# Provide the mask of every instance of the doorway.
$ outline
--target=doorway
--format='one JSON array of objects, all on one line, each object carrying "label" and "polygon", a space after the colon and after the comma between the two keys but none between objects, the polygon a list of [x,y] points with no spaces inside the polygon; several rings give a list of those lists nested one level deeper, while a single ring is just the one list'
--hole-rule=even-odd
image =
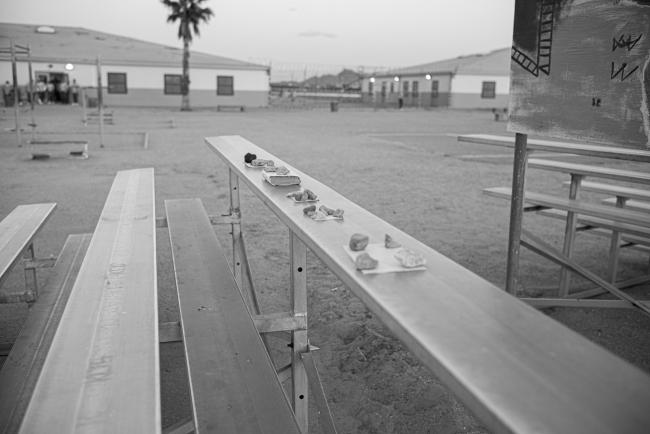
[{"label": "doorway", "polygon": [[45,101],[51,103],[62,103],[66,104],[69,103],[69,77],[67,73],[63,72],[39,71],[35,72],[36,80],[36,88],[39,89],[39,82],[46,83],[45,97]]}]

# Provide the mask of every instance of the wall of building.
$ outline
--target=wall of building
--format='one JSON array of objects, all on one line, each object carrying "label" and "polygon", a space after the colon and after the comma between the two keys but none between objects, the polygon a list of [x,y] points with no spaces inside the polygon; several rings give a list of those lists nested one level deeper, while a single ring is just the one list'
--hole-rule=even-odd
[{"label": "wall of building", "polygon": [[[238,90],[253,91],[264,91],[268,92],[270,88],[268,74],[264,71],[220,69],[190,69],[190,76],[191,81],[190,88],[201,90],[214,90],[216,95],[217,76],[234,76],[235,93]],[[169,74],[182,75],[182,68],[160,67],[142,67],[111,65],[102,66],[103,79],[105,81],[108,73],[127,73],[127,87],[137,89],[164,89],[164,75]]]},{"label": "wall of building", "polygon": [[[220,96],[216,95],[216,90],[210,90],[196,89],[190,86],[190,106],[196,108],[201,107],[205,108],[216,107],[220,105],[242,105],[246,107],[264,107],[268,106],[269,93],[265,91],[255,91],[239,90],[235,89],[235,94],[232,96]],[[161,89],[135,89],[129,88],[128,94],[107,94],[105,88],[104,93],[104,104],[108,106],[161,107],[180,107],[182,95],[167,95],[163,93]],[[96,92],[89,91],[89,94],[94,97]]]},{"label": "wall of building", "polygon": [[[398,99],[402,96],[405,107],[446,107],[462,109],[489,108],[504,108],[508,107],[510,81],[509,76],[479,75],[464,75],[434,74],[428,81],[422,73],[417,75],[400,75],[400,82],[394,82],[393,77],[375,77],[372,95],[369,91],[370,87],[369,77],[362,80],[362,98],[365,103],[381,107],[393,107],[398,105]],[[495,93],[493,98],[482,97],[482,88],[485,81],[495,82]],[[438,82],[438,95],[433,97],[431,88],[434,81]],[[403,81],[409,81],[409,94],[403,94]],[[412,93],[414,80],[418,82],[419,91],[417,96]],[[386,83],[387,91],[385,96],[381,95],[382,82]],[[394,89],[393,93],[390,92],[390,85],[392,81]]]},{"label": "wall of building", "polygon": [[[398,105],[398,100],[401,96],[405,107],[445,107],[449,105],[451,77],[450,74],[440,74],[432,75],[431,79],[427,80],[424,74],[418,74],[416,75],[406,75],[400,76],[400,82],[394,82],[394,76],[386,77],[375,77],[375,81],[372,95],[370,92],[370,83],[369,78],[362,79],[362,98],[365,103],[372,104],[381,107],[392,107]],[[404,80],[409,82],[409,91],[407,95],[403,93]],[[413,94],[413,82],[418,82],[418,91],[417,95]],[[382,83],[386,82],[386,94],[382,96]],[[432,93],[433,82],[437,82],[437,93]],[[390,92],[390,86],[393,82],[393,93]]]},{"label": "wall of building", "polygon": [[[451,91],[449,105],[452,108],[466,109],[475,108],[504,108],[508,107],[510,81],[509,76],[471,75],[455,75],[451,83]],[[484,81],[495,82],[495,93],[494,98],[485,98],[481,95]]]},{"label": "wall of building", "polygon": [[[270,89],[269,76],[265,70],[200,69],[190,69],[190,98],[192,106],[203,107],[215,107],[219,105],[244,105],[250,107],[268,106],[268,94]],[[145,67],[114,65],[102,65],[102,84],[105,104],[109,106],[179,106],[181,95],[168,95],[164,93],[164,74],[182,74],[182,67]],[[66,73],[71,83],[74,78],[81,87],[95,87],[97,82],[95,65],[83,64],[75,64],[73,70],[67,71],[64,63],[40,63],[34,62],[32,68],[36,78],[39,72]],[[127,94],[112,94],[107,91],[108,73],[126,73]],[[234,84],[234,95],[230,96],[216,95],[217,76],[232,76]],[[17,63],[18,81],[20,85],[29,83],[28,64],[24,62]],[[0,66],[0,78],[3,84],[6,80],[12,81],[11,62],[1,61]]]}]

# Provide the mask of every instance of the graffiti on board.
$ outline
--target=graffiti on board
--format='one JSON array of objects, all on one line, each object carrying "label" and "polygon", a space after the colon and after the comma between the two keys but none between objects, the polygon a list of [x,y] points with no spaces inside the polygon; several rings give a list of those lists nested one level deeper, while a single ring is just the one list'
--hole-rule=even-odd
[{"label": "graffiti on board", "polygon": [[650,0],[516,0],[511,65],[511,94],[509,131],[622,146],[650,148]]}]

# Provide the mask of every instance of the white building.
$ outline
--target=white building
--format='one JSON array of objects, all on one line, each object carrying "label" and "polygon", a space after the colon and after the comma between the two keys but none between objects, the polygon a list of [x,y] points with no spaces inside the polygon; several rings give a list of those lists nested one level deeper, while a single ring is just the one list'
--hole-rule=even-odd
[{"label": "white building", "polygon": [[[85,87],[95,87],[97,83],[97,58],[100,57],[104,103],[109,106],[180,106],[181,95],[182,49],[76,27],[48,26],[0,23],[0,47],[8,49],[12,39],[17,45],[30,47],[34,80],[65,81]],[[236,105],[252,107],[268,106],[269,85],[269,67],[204,53],[190,52],[190,101],[192,107],[215,107],[219,105]],[[28,64],[25,56],[18,56],[18,85],[27,85],[29,81]],[[0,80],[12,82],[11,64],[9,56],[3,54],[0,58]]]},{"label": "white building", "polygon": [[398,69],[366,76],[362,82],[363,101],[380,106],[397,106],[400,98],[405,106],[434,107],[445,107],[466,109],[483,108],[507,108],[509,99],[510,48],[504,48],[487,53],[466,56]]}]

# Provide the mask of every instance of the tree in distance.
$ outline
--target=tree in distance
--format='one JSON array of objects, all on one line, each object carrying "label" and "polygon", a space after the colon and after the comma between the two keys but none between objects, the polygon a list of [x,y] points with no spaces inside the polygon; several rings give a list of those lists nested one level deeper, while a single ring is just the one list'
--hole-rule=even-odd
[{"label": "tree in distance", "polygon": [[181,111],[190,111],[189,90],[190,83],[189,72],[189,60],[190,54],[189,47],[194,35],[200,36],[199,27],[200,22],[208,22],[210,18],[214,15],[212,10],[208,7],[203,7],[200,5],[208,0],[162,0],[160,1],[172,11],[167,18],[167,22],[172,23],[179,21],[178,36],[183,42],[182,72],[181,87],[182,100],[181,105]]}]

